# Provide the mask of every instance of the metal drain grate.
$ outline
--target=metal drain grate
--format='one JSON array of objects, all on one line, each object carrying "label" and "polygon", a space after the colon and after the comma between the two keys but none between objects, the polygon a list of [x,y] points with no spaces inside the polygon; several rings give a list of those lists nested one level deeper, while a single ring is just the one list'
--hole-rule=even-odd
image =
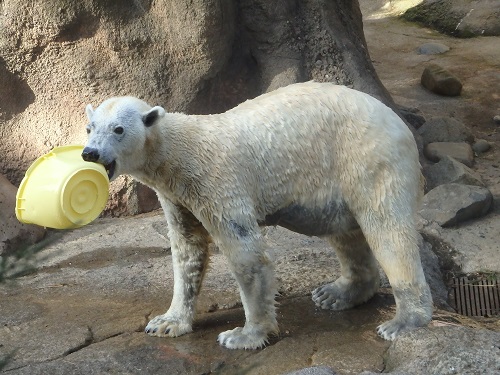
[{"label": "metal drain grate", "polygon": [[458,313],[467,316],[483,316],[487,317],[500,315],[500,287],[497,280],[488,280],[484,279],[476,280],[471,280],[466,277],[462,277],[453,279],[452,301],[455,303],[455,307]]}]

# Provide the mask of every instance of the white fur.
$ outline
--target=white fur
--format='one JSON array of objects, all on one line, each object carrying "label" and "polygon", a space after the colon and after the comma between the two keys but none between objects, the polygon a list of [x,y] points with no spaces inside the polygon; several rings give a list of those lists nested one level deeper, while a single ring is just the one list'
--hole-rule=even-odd
[{"label": "white fur", "polygon": [[[393,111],[369,95],[340,86],[310,82],[289,86],[261,96],[219,115],[199,116],[170,113],[131,97],[108,99],[94,111],[87,106],[90,133],[87,146],[99,151],[99,162],[106,164],[116,160],[116,175],[123,173],[130,174],[156,190],[166,214],[172,246],[175,281],[173,302],[168,312],[152,320],[145,329],[150,334],[176,336],[191,331],[195,302],[208,258],[207,249],[210,237],[215,239],[228,259],[239,286],[246,317],[246,326],[219,334],[219,342],[229,348],[257,348],[264,345],[269,334],[278,332],[274,301],[276,290],[273,268],[258,226],[266,221],[270,215],[295,206],[321,217],[326,225],[323,235],[336,247],[342,266],[342,277],[336,282],[317,289],[312,293],[314,302],[323,308],[338,309],[349,308],[370,298],[379,287],[375,258],[381,263],[395,291],[397,310],[395,318],[379,328],[381,336],[391,339],[403,330],[426,324],[430,319],[432,302],[420,263],[414,219],[422,182],[417,149],[411,132]],[[156,121],[148,127],[143,121],[147,114],[157,115]],[[119,124],[125,132],[119,136],[112,131]],[[306,222],[299,222],[298,226],[304,225],[305,234],[309,229]]]}]

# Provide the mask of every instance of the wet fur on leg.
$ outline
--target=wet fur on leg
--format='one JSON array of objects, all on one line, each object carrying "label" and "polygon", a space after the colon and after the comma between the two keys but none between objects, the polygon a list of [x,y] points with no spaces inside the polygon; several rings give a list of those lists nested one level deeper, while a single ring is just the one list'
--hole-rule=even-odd
[{"label": "wet fur on leg", "polygon": [[192,331],[192,324],[194,317],[197,297],[199,293],[208,262],[208,247],[210,240],[208,233],[198,220],[185,208],[177,206],[166,200],[160,198],[168,224],[174,270],[174,295],[170,307],[167,312],[152,319],[144,329],[149,335],[162,337],[166,336],[175,337]]},{"label": "wet fur on leg", "polygon": [[[260,235],[260,230],[256,228],[255,238],[241,242],[237,245],[233,244],[229,253],[223,249],[228,257],[231,269],[238,283],[242,302],[245,312],[246,321],[244,326],[223,332],[218,337],[218,341],[221,345],[231,349],[258,349],[268,344],[268,336],[279,332],[276,316],[276,305],[275,298],[277,294],[277,288],[273,264],[265,250],[266,245]],[[252,247],[252,251],[247,249]]]},{"label": "wet fur on leg", "polygon": [[341,235],[331,236],[327,238],[335,250],[341,265],[341,275],[335,282],[324,285],[315,289],[312,293],[312,298],[316,305],[324,309],[339,310],[343,310],[351,308],[367,301],[375,294],[379,287],[379,274],[376,261],[362,233],[360,229]]}]

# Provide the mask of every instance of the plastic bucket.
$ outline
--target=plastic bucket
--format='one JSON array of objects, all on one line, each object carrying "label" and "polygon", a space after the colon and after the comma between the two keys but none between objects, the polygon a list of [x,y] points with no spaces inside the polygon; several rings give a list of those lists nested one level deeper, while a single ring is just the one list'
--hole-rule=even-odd
[{"label": "plastic bucket", "polygon": [[69,229],[84,226],[97,218],[104,208],[108,199],[109,189],[109,180],[104,167],[100,164],[84,161],[81,156],[84,147],[80,145],[69,145],[55,148],[47,154],[37,159],[26,172],[16,195],[16,216],[19,221],[57,229]]}]

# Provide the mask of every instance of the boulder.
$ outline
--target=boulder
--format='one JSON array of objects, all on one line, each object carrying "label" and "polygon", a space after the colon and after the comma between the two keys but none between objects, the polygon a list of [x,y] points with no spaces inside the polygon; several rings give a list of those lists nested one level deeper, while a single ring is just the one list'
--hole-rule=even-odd
[{"label": "boulder", "polygon": [[427,242],[428,240],[432,245],[432,250],[438,255],[442,272],[450,276],[459,273],[475,273],[480,272],[500,275],[500,264],[498,236],[500,232],[500,220],[498,220],[498,214],[495,208],[479,220],[470,221],[464,226],[444,228],[434,222],[430,223],[421,223],[425,225],[421,230]]},{"label": "boulder", "polygon": [[120,176],[110,184],[109,198],[102,215],[106,217],[112,216],[114,217],[135,215],[152,211],[161,207],[155,191],[129,176]]},{"label": "boulder", "polygon": [[500,369],[500,333],[484,329],[474,329],[466,327],[445,324],[441,326],[437,326],[415,330],[397,338],[389,348],[386,357],[384,373],[405,374],[410,375],[423,374],[459,374],[463,375],[482,374],[497,374]]},{"label": "boulder", "polygon": [[15,213],[16,197],[17,189],[7,178],[0,174],[0,255],[10,253],[25,246],[31,245],[41,240],[44,236],[46,232],[44,228],[34,225],[29,225],[21,223],[17,220]]},{"label": "boulder", "polygon": [[467,185],[481,186],[485,187],[480,175],[462,163],[459,162],[453,158],[445,155],[438,163],[429,166],[424,169],[424,173],[426,178],[426,189],[431,190],[440,185],[451,183],[455,183]]},{"label": "boulder", "polygon": [[424,148],[424,154],[428,159],[432,161],[437,162],[447,156],[451,157],[464,164],[469,167],[472,167],[474,160],[474,155],[471,146],[467,143],[443,142],[428,143]]},{"label": "boulder", "polygon": [[464,142],[471,143],[474,141],[474,137],[471,131],[461,122],[453,118],[447,117],[432,117],[423,124],[418,130],[418,132],[422,137],[424,144],[436,142]]},{"label": "boulder", "polygon": [[456,77],[444,68],[436,64],[429,64],[424,70],[421,79],[421,84],[427,89],[437,94],[447,96],[456,96],[460,95],[462,88],[462,84],[457,77]]},{"label": "boulder", "polygon": [[430,191],[424,196],[420,213],[425,220],[432,222],[437,222],[441,227],[453,226],[467,220],[484,216],[490,209],[492,202],[492,195],[490,191],[483,187],[452,183],[438,186]]},{"label": "boulder", "polygon": [[409,9],[404,13],[403,18],[410,21],[418,22],[441,32],[458,37],[489,36],[500,35],[500,24],[498,16],[500,12],[500,2],[497,0],[483,0],[479,1],[465,0],[425,0],[416,6]]}]

